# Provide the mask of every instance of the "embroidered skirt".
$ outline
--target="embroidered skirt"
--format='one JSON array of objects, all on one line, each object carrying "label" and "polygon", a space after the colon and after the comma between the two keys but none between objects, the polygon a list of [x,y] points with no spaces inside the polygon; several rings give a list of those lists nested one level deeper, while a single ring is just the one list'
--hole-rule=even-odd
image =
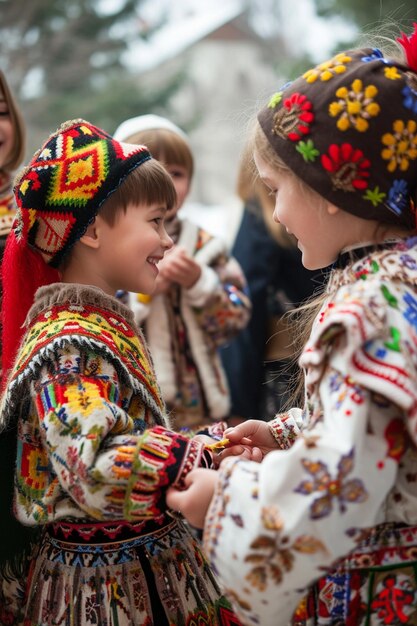
[{"label": "embroidered skirt", "polygon": [[221,593],[198,543],[181,521],[165,517],[165,523],[149,522],[136,525],[116,524],[75,525],[62,523],[50,526],[44,534],[37,557],[33,562],[29,579],[24,626],[192,626],[230,626],[239,624],[228,603]]},{"label": "embroidered skirt", "polygon": [[291,622],[292,626],[382,626],[417,625],[417,527],[409,527],[402,525],[388,524],[375,528],[366,540],[348,557],[339,562],[336,568],[318,581],[299,605]]}]

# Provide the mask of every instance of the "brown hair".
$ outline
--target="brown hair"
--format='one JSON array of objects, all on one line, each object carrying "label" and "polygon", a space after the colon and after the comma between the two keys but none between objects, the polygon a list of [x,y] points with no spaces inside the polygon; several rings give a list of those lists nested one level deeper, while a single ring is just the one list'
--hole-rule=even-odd
[{"label": "brown hair", "polygon": [[154,157],[134,169],[126,178],[120,186],[104,203],[99,210],[100,214],[109,225],[113,225],[120,210],[126,211],[128,205],[133,203],[146,205],[157,204],[166,205],[168,210],[172,209],[176,204],[176,192],[171,178],[161,164]]},{"label": "brown hair", "polygon": [[24,123],[23,118],[6,80],[4,73],[0,69],[0,87],[9,110],[14,133],[14,141],[12,150],[7,161],[2,167],[6,171],[12,172],[19,166],[23,159],[25,150],[26,140],[25,126]]},{"label": "brown hair", "polygon": [[143,144],[147,146],[153,157],[166,166],[171,165],[179,165],[185,167],[191,181],[194,170],[194,159],[190,148],[187,142],[181,136],[170,130],[162,128],[156,128],[138,131],[124,140],[126,143]]}]

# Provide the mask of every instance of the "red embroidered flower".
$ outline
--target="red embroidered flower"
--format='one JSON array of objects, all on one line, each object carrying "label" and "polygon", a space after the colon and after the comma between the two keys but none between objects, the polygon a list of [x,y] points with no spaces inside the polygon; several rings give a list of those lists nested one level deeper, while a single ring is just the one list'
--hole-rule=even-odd
[{"label": "red embroidered flower", "polygon": [[312,105],[305,95],[296,92],[283,101],[283,106],[274,117],[274,132],[285,138],[295,141],[299,140],[305,135],[310,133],[310,125],[314,119],[314,115],[312,111]]},{"label": "red embroidered flower", "polygon": [[323,154],[321,158],[323,167],[331,174],[332,181],[335,188],[345,191],[363,190],[367,188],[368,184],[368,179],[370,175],[369,170],[371,164],[360,149],[354,148],[350,143],[344,143],[340,145],[331,144],[328,150],[328,154]]}]

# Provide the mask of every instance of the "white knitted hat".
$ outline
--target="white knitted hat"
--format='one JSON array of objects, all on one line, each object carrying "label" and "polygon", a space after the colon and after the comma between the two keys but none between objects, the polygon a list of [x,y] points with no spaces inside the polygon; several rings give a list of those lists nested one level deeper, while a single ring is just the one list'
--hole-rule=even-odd
[{"label": "white knitted hat", "polygon": [[134,117],[126,120],[119,125],[113,135],[114,139],[121,142],[125,141],[133,135],[143,130],[160,129],[164,129],[169,130],[178,135],[188,143],[190,142],[183,130],[166,118],[152,114],[145,115]]}]

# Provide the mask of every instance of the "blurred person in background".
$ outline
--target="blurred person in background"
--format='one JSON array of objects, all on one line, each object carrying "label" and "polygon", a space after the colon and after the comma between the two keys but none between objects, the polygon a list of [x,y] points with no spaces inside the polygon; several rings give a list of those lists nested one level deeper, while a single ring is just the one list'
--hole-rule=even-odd
[{"label": "blurred person in background", "polygon": [[273,219],[274,198],[264,184],[255,174],[253,162],[249,154],[243,153],[237,179],[237,193],[243,204],[242,220],[231,252],[240,264],[247,280],[252,306],[252,315],[248,326],[229,344],[222,348],[221,355],[228,378],[232,402],[230,423],[234,424],[249,418],[264,419],[281,411],[289,400],[293,378],[297,370],[296,351],[289,318],[285,314],[310,297],[322,280],[322,275],[305,269],[301,262],[301,254],[294,239],[281,224],[277,224]]},{"label": "blurred person in background", "polygon": [[[25,128],[23,119],[3,72],[0,69],[0,264],[2,260],[6,238],[10,231],[16,214],[16,206],[12,188],[13,180],[13,174],[23,160],[25,145]],[[1,361],[2,347],[0,338],[0,371],[1,369]],[[2,288],[0,282],[0,303],[2,294]]]},{"label": "blurred person in background", "polygon": [[226,377],[219,354],[219,346],[229,341],[248,324],[251,306],[246,291],[246,282],[239,264],[230,256],[225,241],[210,234],[194,223],[178,214],[189,192],[194,168],[194,161],[189,141],[185,133],[168,119],[154,115],[145,115],[126,120],[116,129],[115,138],[121,141],[146,145],[154,157],[162,163],[172,178],[177,194],[177,205],[167,215],[166,228],[174,243],[173,247],[158,264],[159,272],[156,288],[151,297],[133,293],[128,294],[128,302],[134,313],[136,322],[142,326],[153,357],[157,377],[175,428],[197,428],[211,422],[224,420],[230,413],[230,395]]}]

